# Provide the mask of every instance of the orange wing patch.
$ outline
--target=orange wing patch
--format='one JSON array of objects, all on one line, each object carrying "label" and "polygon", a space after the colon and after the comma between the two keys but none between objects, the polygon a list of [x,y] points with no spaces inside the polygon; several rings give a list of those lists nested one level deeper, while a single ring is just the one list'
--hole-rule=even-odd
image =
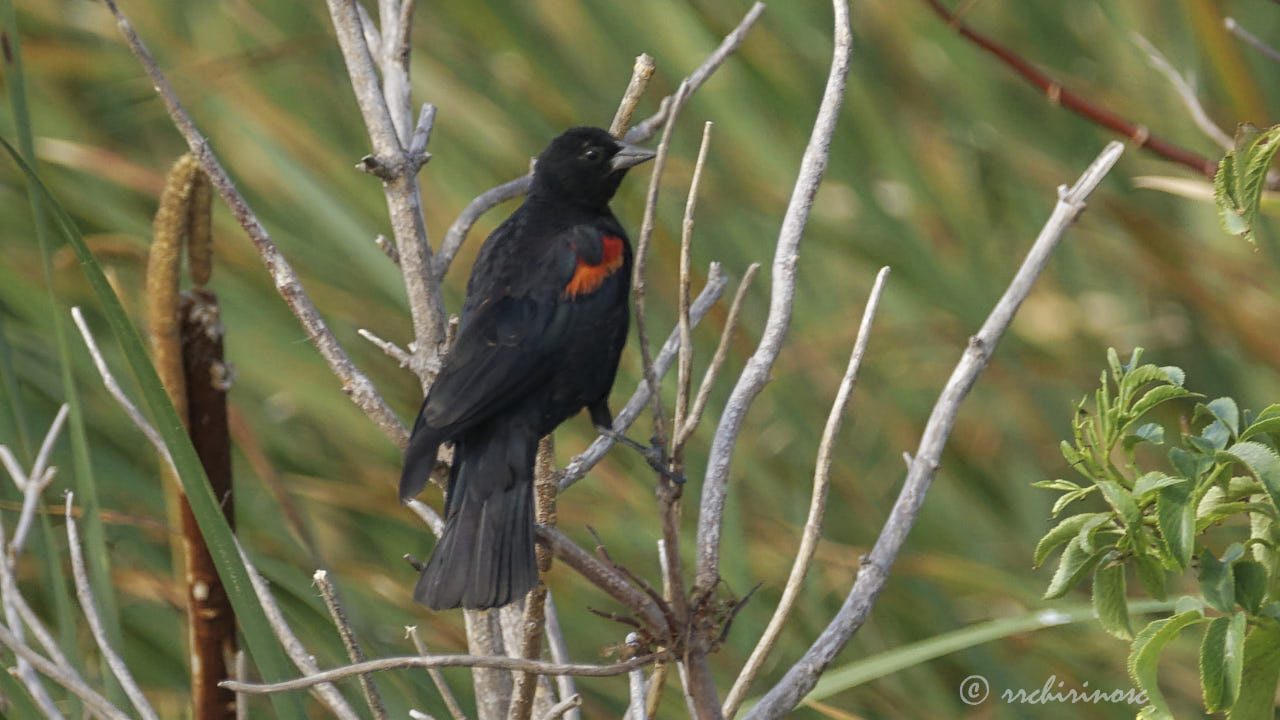
[{"label": "orange wing patch", "polygon": [[615,272],[622,266],[624,258],[624,244],[621,238],[614,236],[604,236],[602,240],[603,248],[601,263],[594,265],[590,264],[579,257],[574,274],[565,288],[564,296],[571,300],[580,294],[593,292],[599,288],[607,277]]}]

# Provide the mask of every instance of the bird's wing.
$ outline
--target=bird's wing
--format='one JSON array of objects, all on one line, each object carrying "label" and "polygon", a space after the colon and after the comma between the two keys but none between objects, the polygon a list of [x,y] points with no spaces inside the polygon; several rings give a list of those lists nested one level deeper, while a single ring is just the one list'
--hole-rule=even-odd
[{"label": "bird's wing", "polygon": [[533,391],[552,375],[563,349],[581,329],[578,317],[607,285],[606,281],[624,266],[625,242],[620,236],[586,225],[577,225],[558,232],[519,271],[519,276],[501,284],[503,291],[487,293],[469,300],[454,348],[426,398],[414,434],[422,425],[454,434],[489,417]]}]

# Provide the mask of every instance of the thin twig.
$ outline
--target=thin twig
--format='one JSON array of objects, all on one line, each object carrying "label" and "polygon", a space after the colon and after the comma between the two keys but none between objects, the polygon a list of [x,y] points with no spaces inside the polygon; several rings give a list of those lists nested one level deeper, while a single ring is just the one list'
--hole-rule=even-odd
[{"label": "thin twig", "polygon": [[[535,550],[539,576],[538,584],[526,595],[523,611],[518,622],[518,643],[511,648],[520,658],[537,659],[541,653],[541,639],[545,622],[545,604],[547,589],[543,579],[551,568],[552,556],[548,548],[538,545]],[[537,450],[534,471],[534,508],[535,522],[547,526],[555,526],[557,519],[556,499],[557,487],[554,472],[554,436],[548,435],[540,439]],[[507,720],[528,720],[534,711],[535,693],[539,676],[527,673],[514,673],[512,699]]]},{"label": "thin twig", "polygon": [[[3,603],[5,622],[12,631],[15,643],[24,644],[25,640],[21,618],[21,606],[25,603],[17,586],[15,574],[22,547],[6,547],[3,524],[0,522],[0,597]],[[41,682],[32,663],[19,654],[16,673],[35,703],[47,717],[59,719],[63,717]],[[32,495],[38,496],[44,487],[21,469],[7,446],[0,446],[0,457],[16,485],[24,494],[23,507],[27,505]]]},{"label": "thin twig", "polygon": [[341,383],[342,391],[401,449],[408,444],[408,431],[386,403],[368,377],[358,370],[327,326],[302,286],[296,273],[272,241],[262,224],[230,178],[178,99],[172,87],[126,17],[113,0],[105,0],[133,54],[137,57],[167,109],[172,120],[213,185],[253,243],[264,262],[277,290],[296,317],[311,341]]},{"label": "thin twig", "polygon": [[[472,200],[450,227],[434,259],[433,269],[436,279],[443,277],[474,224],[487,212],[503,202],[526,193],[531,181],[531,175],[524,175],[483,193]],[[763,3],[757,2],[744,16],[734,30],[727,34],[721,43],[681,85],[688,84],[690,94],[699,88],[725,61],[741,44],[748,30],[755,24],[765,7]],[[625,142],[633,144],[641,143],[652,137],[667,119],[670,102],[669,96],[661,102],[658,112],[631,128],[623,137]]]},{"label": "thin twig", "polygon": [[[600,434],[587,449],[573,458],[561,472],[559,486],[562,491],[585,476],[605,455],[616,441],[610,436]],[[691,308],[691,322],[695,327],[724,292],[727,281],[718,263],[712,263],[708,273],[706,284]],[[639,416],[649,401],[649,384],[642,378],[630,399],[614,419],[613,429],[615,433],[624,433]],[[673,329],[654,360],[654,371],[659,379],[664,376],[676,358],[679,344],[678,329]]]},{"label": "thin twig", "polygon": [[535,524],[535,531],[538,541],[547,545],[557,557],[599,588],[624,605],[646,624],[650,632],[660,637],[668,634],[666,619],[659,607],[646,593],[630,584],[622,574],[607,566],[556,529]]},{"label": "thin twig", "polygon": [[[235,679],[243,682],[247,681],[248,675],[248,655],[242,647],[236,650],[234,667],[235,669]],[[248,697],[242,694],[236,693],[236,720],[249,720]]]},{"label": "thin twig", "polygon": [[931,413],[899,496],[870,554],[864,558],[853,586],[840,610],[800,660],[788,672],[748,713],[747,718],[779,718],[790,712],[815,685],[818,678],[865,621],[888,578],[888,574],[915,521],[938,468],[942,452],[961,405],[1049,259],[1065,231],[1085,208],[1085,201],[1117,161],[1125,148],[1120,142],[1110,142],[1072,187],[1059,186],[1056,206],[1016,274],[976,335],[970,340]]},{"label": "thin twig", "polygon": [[103,382],[107,390],[156,450],[158,454],[176,477],[177,473],[167,447],[158,432],[126,395],[106,363],[93,335],[88,328],[79,307],[71,307],[71,314]]},{"label": "thin twig", "polygon": [[878,272],[868,298],[846,370],[832,405],[818,448],[809,511],[792,569],[780,600],[766,628],[726,697],[723,708],[724,717],[734,717],[749,688],[775,644],[795,604],[819,542],[829,489],[833,450],[868,345],[870,332],[889,270],[887,265]]},{"label": "thin twig", "polygon": [[834,37],[832,62],[818,113],[782,223],[774,255],[769,313],[759,345],[747,362],[725,406],[711,446],[702,493],[697,534],[697,565],[694,594],[709,596],[718,579],[720,540],[729,470],[738,436],[748,408],[770,378],[771,369],[779,353],[789,325],[797,282],[796,271],[801,238],[816,194],[826,169],[831,141],[841,105],[851,56],[852,41],[846,0],[834,0]]},{"label": "thin twig", "polygon": [[[645,712],[645,699],[647,692],[643,668],[635,668],[628,673],[629,689],[629,704],[625,716],[629,720],[644,720]],[[640,645],[637,633],[633,632],[626,635],[625,644],[634,651],[638,651]]]},{"label": "thin twig", "polygon": [[414,513],[418,515],[434,534],[438,537],[442,534],[444,527],[444,521],[435,510],[421,501],[416,499],[411,499],[405,503]]},{"label": "thin twig", "polygon": [[726,361],[733,333],[738,325],[745,296],[760,268],[760,263],[752,263],[747,269],[738,287],[728,313],[715,353],[703,376],[691,410],[683,427],[679,429],[678,441],[682,444],[687,442],[697,428],[709,399],[716,380]]},{"label": "thin twig", "polygon": [[[265,580],[261,576],[238,540],[233,537],[240,558],[258,601],[277,640],[298,669],[306,675],[319,672],[315,660],[288,625]],[[311,690],[340,720],[358,720],[358,716],[332,683],[320,683]],[[242,692],[221,682],[220,685],[236,692]]]},{"label": "thin twig", "polygon": [[691,248],[698,189],[705,164],[713,123],[707,120],[704,125],[704,131],[691,180],[682,223],[681,247],[679,273],[679,308],[678,327],[680,339],[677,380],[677,394],[672,427],[672,448],[673,466],[676,472],[683,472],[683,451],[687,435],[681,432],[686,423],[690,407],[693,353],[692,340],[692,328],[689,315],[691,296]]},{"label": "thin twig", "polygon": [[1208,115],[1198,98],[1195,90],[1184,76],[1177,71],[1163,54],[1141,34],[1133,31],[1132,36],[1134,41],[1147,55],[1151,65],[1168,80],[1186,107],[1197,127],[1206,135],[1224,150],[1231,150],[1234,146],[1234,142]]},{"label": "thin twig", "polygon": [[[108,720],[131,720],[128,715],[114,706],[104,697],[85,684],[76,674],[67,672],[25,644],[8,628],[0,623],[0,643],[10,648],[20,660],[26,662],[83,701],[90,711]],[[47,718],[63,718],[61,714],[51,703],[48,708],[41,707]]]},{"label": "thin twig", "polygon": [[580,695],[575,693],[569,696],[565,699],[552,706],[548,712],[543,716],[541,720],[555,720],[561,717],[570,717],[570,712],[579,712],[578,709],[582,704],[582,699]]},{"label": "thin twig", "polygon": [[635,668],[643,666],[670,655],[666,651],[640,656],[624,662],[606,665],[578,664],[561,664],[501,656],[450,655],[440,656],[410,656],[382,658],[344,666],[287,681],[257,684],[240,682],[232,680],[225,681],[220,685],[234,691],[252,694],[265,694],[309,688],[321,683],[330,683],[353,676],[394,669],[425,667],[480,667],[545,675],[568,674],[587,677],[607,677],[625,674]]},{"label": "thin twig", "polygon": [[[428,667],[427,672],[440,694],[453,720],[466,720],[466,717],[441,672],[435,667]],[[429,656],[429,651],[419,635],[417,626],[407,626],[406,633],[412,640],[416,650],[420,656]]]},{"label": "thin twig", "polygon": [[1280,63],[1280,52],[1266,43],[1243,27],[1233,18],[1228,17],[1224,19],[1224,25],[1227,30],[1243,40],[1266,57],[1275,62]]},{"label": "thin twig", "polygon": [[[320,591],[322,598],[341,637],[349,659],[353,663],[363,662],[365,657],[343,609],[338,601],[335,589],[325,570],[317,570],[313,575],[313,580]],[[388,716],[385,706],[372,678],[362,674],[359,678],[362,691],[372,714],[378,720],[386,720]]]},{"label": "thin twig", "polygon": [[100,618],[90,584],[74,515],[72,511],[73,492],[68,491],[65,498],[66,526],[75,590],[91,632],[108,666],[120,684],[133,706],[144,720],[158,720],[156,713],[137,684],[124,661],[110,644]]},{"label": "thin twig", "polygon": [[630,126],[631,120],[642,96],[656,68],[653,58],[647,54],[640,54],[635,61],[632,75],[609,129],[610,134],[616,137],[621,137]]},{"label": "thin twig", "polygon": [[410,367],[412,361],[412,357],[410,353],[392,342],[381,338],[364,328],[358,328],[357,333],[362,337],[380,349],[387,355],[396,361],[401,368]]},{"label": "thin twig", "polygon": [[60,408],[49,428],[33,463],[30,473],[25,476],[23,483],[19,483],[20,474],[12,474],[16,463],[5,447],[6,459],[5,463],[24,496],[18,523],[9,544],[8,555],[11,565],[16,568],[17,559],[21,554],[33,523],[41,494],[53,479],[56,469],[48,465],[52,450],[68,416],[69,405],[64,403]]},{"label": "thin twig", "polygon": [[[545,622],[544,622],[548,645],[552,661],[559,664],[567,664],[571,662],[562,628],[560,624],[552,593],[548,590],[544,606]],[[559,695],[562,699],[561,704],[575,697],[579,698],[579,702],[564,710],[562,714],[569,720],[580,720],[581,714],[578,708],[581,703],[572,676],[566,675],[556,675],[555,680]]]},{"label": "thin twig", "polygon": [[1122,135],[1135,145],[1173,162],[1189,168],[1211,179],[1216,173],[1217,163],[1150,132],[1146,126],[1134,123],[1064,87],[1019,55],[966,25],[938,0],[923,0],[929,7],[957,33],[996,58],[1028,82],[1040,89],[1052,104],[1061,106],[1102,127]]}]

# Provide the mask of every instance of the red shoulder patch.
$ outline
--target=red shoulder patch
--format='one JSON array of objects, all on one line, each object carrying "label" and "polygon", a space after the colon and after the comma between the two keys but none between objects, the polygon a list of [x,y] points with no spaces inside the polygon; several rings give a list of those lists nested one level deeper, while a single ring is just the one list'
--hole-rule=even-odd
[{"label": "red shoulder patch", "polygon": [[566,286],[564,292],[564,297],[572,299],[581,294],[593,292],[599,288],[607,277],[622,267],[624,256],[624,241],[619,237],[607,235],[602,238],[603,249],[601,263],[593,265],[588,263],[579,257],[574,274]]}]

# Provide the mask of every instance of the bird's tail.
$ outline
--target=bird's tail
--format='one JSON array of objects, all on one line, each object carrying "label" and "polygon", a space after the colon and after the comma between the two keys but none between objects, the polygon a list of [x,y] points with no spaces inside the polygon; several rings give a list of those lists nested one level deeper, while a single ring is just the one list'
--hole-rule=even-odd
[{"label": "bird's tail", "polygon": [[456,443],[447,504],[445,529],[414,590],[415,600],[435,610],[455,608],[482,609],[503,606],[526,594],[539,580],[534,548],[533,515],[533,468],[537,438],[510,428],[497,428],[471,433]]}]

